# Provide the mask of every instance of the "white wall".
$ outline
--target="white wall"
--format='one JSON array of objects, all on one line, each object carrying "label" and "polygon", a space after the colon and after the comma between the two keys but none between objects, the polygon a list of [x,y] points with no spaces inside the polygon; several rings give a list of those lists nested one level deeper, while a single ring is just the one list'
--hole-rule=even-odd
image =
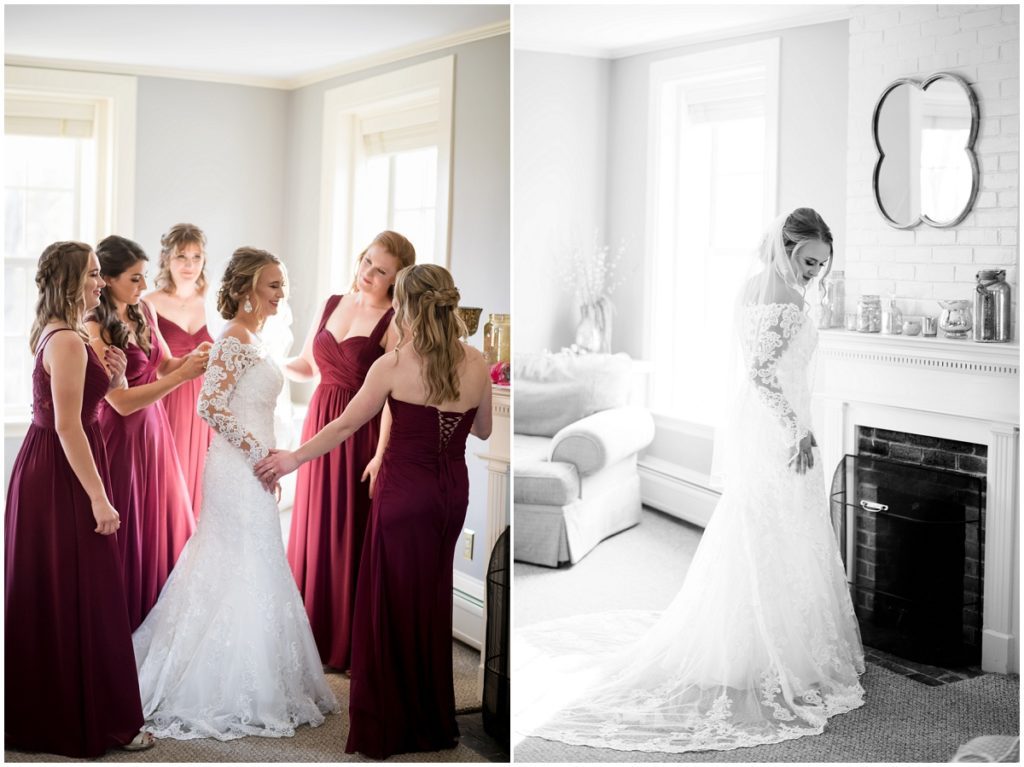
[{"label": "white wall", "polygon": [[[297,345],[301,342],[317,306],[329,293],[344,292],[348,285],[324,286],[316,285],[316,262],[319,249],[319,231],[323,102],[325,90],[442,56],[455,55],[454,136],[450,267],[465,305],[484,307],[479,330],[470,343],[482,347],[482,329],[489,313],[510,313],[509,280],[510,269],[509,174],[510,143],[509,120],[509,35],[502,35],[369,69],[299,89],[289,94],[287,153],[284,174],[284,244],[281,250],[289,264]],[[487,565],[482,541],[486,530],[487,471],[475,454],[486,452],[484,444],[471,436],[466,448],[470,475],[470,503],[465,526],[479,533],[473,561],[456,556],[455,568],[482,581]],[[299,398],[309,397],[310,388],[295,389]],[[336,258],[355,259],[356,253],[339,253]]]},{"label": "white wall", "polygon": [[848,22],[840,21],[677,48],[617,60],[612,67],[607,198],[608,224],[612,240],[625,239],[629,245],[624,265],[634,276],[620,288],[614,299],[617,309],[613,346],[638,358],[644,350],[644,271],[649,268],[645,247],[646,235],[647,153],[649,66],[655,61],[776,36],[780,38],[779,180],[778,197],[779,212],[802,206],[815,207],[831,226],[838,255],[845,246],[845,176]]},{"label": "white wall", "polygon": [[515,281],[516,310],[513,317],[516,352],[550,350],[555,351],[572,343],[577,319],[573,298],[561,281],[555,263],[567,261],[573,247],[590,247],[596,228],[607,242],[605,211],[609,105],[609,76],[613,65],[605,60],[565,55],[515,51]]},{"label": "white wall", "polygon": [[[859,6],[850,21],[847,197],[848,201],[846,263],[848,304],[855,304],[860,293],[886,294],[894,288],[903,313],[938,315],[940,308],[935,299],[972,298],[977,270],[984,268],[1005,268],[1013,291],[1015,327],[1018,279],[1019,159],[1019,7],[1015,5],[991,6]],[[960,225],[945,230],[922,225],[904,232],[888,227],[874,206],[870,182],[877,155],[870,135],[870,120],[876,100],[886,85],[901,75],[921,78],[939,70],[961,75],[971,86],[979,101],[981,123],[976,148],[981,175],[977,204]]]},{"label": "white wall", "polygon": [[230,254],[239,246],[249,245],[273,252],[290,262],[283,248],[285,173],[288,93],[280,90],[162,78],[138,77],[135,238],[151,258],[150,276],[155,277],[160,235],[177,222],[191,222],[203,229],[208,238],[208,279],[215,290]]}]

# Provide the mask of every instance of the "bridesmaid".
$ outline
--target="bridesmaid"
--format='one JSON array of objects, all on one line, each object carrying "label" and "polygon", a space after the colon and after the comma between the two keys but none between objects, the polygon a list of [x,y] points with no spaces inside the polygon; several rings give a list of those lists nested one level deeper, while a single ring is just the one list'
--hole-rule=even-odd
[{"label": "bridesmaid", "polygon": [[[381,417],[375,416],[337,449],[299,470],[287,549],[287,557],[306,608],[322,662],[330,668],[344,671],[350,668],[352,620],[361,552],[371,503],[370,495],[387,432],[388,414],[386,407]],[[306,441],[342,412],[362,385],[370,365],[395,344],[398,335],[392,325],[392,292],[398,270],[415,262],[415,248],[405,237],[390,230],[378,234],[360,256],[350,294],[330,296],[317,312],[300,355],[286,363],[286,374],[295,381],[306,381],[320,374],[320,381],[310,401],[301,439]]]},{"label": "bridesmaid", "polygon": [[[204,352],[210,349],[213,340],[207,328],[205,305],[207,281],[205,274],[206,258],[205,250],[206,238],[202,230],[192,224],[178,223],[161,237],[161,249],[156,288],[142,298],[155,312],[159,332],[173,357],[184,357],[197,348]],[[162,400],[186,483],[194,517],[198,519],[202,498],[202,479],[206,455],[211,439],[211,427],[196,414],[196,403],[203,379],[199,376],[167,394]]]},{"label": "bridesmaid", "polygon": [[40,258],[35,280],[40,293],[29,343],[36,358],[33,374],[33,419],[15,461],[7,496],[5,522],[5,734],[7,746],[93,760],[115,746],[138,751],[153,746],[152,736],[138,732],[143,722],[129,622],[124,597],[116,535],[121,520],[108,496],[107,460],[97,420],[97,410],[109,388],[124,386],[125,359],[120,350],[112,349],[106,355],[111,377],[88,345],[82,315],[98,304],[102,283],[98,259],[87,244],[59,241],[46,248]]},{"label": "bridesmaid", "polygon": [[294,452],[276,452],[256,465],[256,473],[269,488],[283,475],[339,445],[388,403],[393,421],[379,473],[359,576],[353,632],[350,732],[345,751],[379,759],[398,753],[430,751],[453,747],[458,736],[452,674],[453,557],[468,506],[468,477],[464,454],[468,433],[485,440],[491,431],[490,380],[483,354],[459,340],[466,330],[456,310],[459,294],[448,271],[437,265],[415,265],[401,270],[395,284],[397,348],[373,364],[361,389],[341,415]]},{"label": "bridesmaid", "polygon": [[93,348],[101,358],[111,346],[123,350],[127,358],[126,379],[130,387],[110,391],[100,409],[99,421],[111,466],[111,499],[122,515],[122,525],[118,537],[131,630],[136,630],[156,601],[162,587],[195,525],[188,493],[161,398],[169,392],[203,373],[208,353],[199,349],[182,358],[171,357],[146,305],[139,301],[146,286],[144,271],[147,257],[138,244],[119,236],[110,236],[101,241],[96,250],[105,284],[99,305],[92,311],[86,324]]}]

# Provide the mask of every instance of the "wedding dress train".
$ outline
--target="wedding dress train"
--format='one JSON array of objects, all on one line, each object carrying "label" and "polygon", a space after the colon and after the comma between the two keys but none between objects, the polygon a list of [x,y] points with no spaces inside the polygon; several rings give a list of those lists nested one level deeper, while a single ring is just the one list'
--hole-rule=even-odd
[{"label": "wedding dress train", "polygon": [[198,406],[199,413],[214,429],[203,478],[203,506],[195,534],[190,538],[152,611],[133,636],[146,729],[159,737],[183,739],[210,737],[225,741],[249,735],[272,737],[291,736],[300,724],[320,725],[326,713],[339,711],[338,702],[327,684],[305,611],[286,559],[276,499],[261,486],[250,468],[273,445],[275,400],[284,380],[281,373],[260,345],[246,344],[227,336],[213,346]]},{"label": "wedding dress train", "polygon": [[740,310],[740,333],[746,377],[732,414],[735,426],[728,464],[734,468],[677,597],[663,613],[609,612],[562,619],[515,632],[517,693],[516,728],[519,732],[576,745],[653,752],[722,750],[777,742],[822,732],[828,717],[862,706],[865,696],[858,677],[864,670],[863,650],[836,541],[830,524],[821,463],[801,475],[790,465],[791,450],[809,430],[810,389],[807,376],[818,333],[803,309],[791,303],[756,303]]}]

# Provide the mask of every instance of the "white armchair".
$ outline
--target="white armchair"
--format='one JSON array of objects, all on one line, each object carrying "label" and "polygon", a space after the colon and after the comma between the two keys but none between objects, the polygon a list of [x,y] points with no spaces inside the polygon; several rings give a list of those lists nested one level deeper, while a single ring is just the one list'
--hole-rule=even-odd
[{"label": "white armchair", "polygon": [[566,562],[576,563],[605,538],[639,522],[641,509],[637,454],[654,439],[654,423],[647,409],[628,405],[633,364],[627,355],[517,355],[513,390],[515,413],[514,555],[516,560],[554,567]]}]

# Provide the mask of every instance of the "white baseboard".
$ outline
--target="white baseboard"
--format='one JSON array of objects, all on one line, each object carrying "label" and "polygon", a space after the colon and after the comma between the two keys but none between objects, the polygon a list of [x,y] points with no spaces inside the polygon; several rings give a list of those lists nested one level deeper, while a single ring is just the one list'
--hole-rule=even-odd
[{"label": "white baseboard", "polygon": [[642,503],[701,527],[706,527],[722,494],[708,487],[708,477],[667,461],[652,457],[641,458],[638,466],[641,482]]},{"label": "white baseboard", "polygon": [[453,637],[483,653],[485,641],[485,624],[484,603],[485,591],[484,582],[455,570],[453,576]]}]

